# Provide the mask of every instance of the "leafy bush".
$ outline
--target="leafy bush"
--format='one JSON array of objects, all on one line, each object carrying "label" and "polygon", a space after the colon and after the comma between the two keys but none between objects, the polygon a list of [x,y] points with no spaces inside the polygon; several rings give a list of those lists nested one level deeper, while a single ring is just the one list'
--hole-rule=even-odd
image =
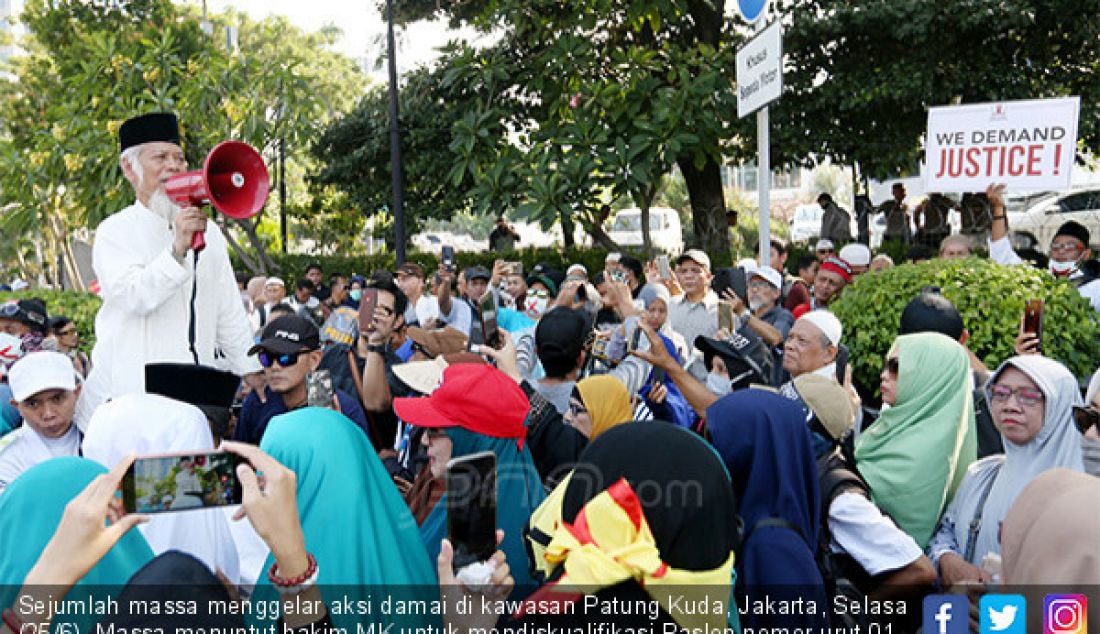
[{"label": "leafy bush", "polygon": [[0,303],[13,299],[37,298],[45,302],[48,313],[50,317],[62,315],[71,318],[77,327],[80,336],[80,349],[88,353],[94,345],[94,320],[102,301],[99,297],[93,294],[70,291],[42,290],[33,290],[14,293],[6,292],[0,294]]},{"label": "leafy bush", "polygon": [[991,370],[1013,354],[1013,345],[1027,299],[1037,298],[1045,300],[1043,342],[1045,354],[1063,363],[1078,377],[1086,376],[1093,371],[1100,356],[1100,330],[1091,307],[1072,285],[1030,266],[1002,266],[990,261],[974,257],[964,260],[934,260],[919,264],[907,264],[860,276],[844,292],[832,309],[844,325],[844,340],[851,350],[855,380],[865,395],[876,391],[885,356],[897,335],[902,309],[925,286],[938,286],[961,313],[970,335],[968,346]]},{"label": "leafy bush", "polygon": [[[481,265],[491,269],[496,259],[523,262],[525,272],[529,271],[538,263],[543,262],[564,272],[569,265],[575,263],[583,264],[591,275],[602,269],[608,250],[600,248],[536,248],[518,250],[502,254],[490,251],[480,252],[456,252],[456,264],[459,270],[475,265]],[[366,276],[377,269],[392,270],[396,267],[393,253],[381,255],[356,257],[331,256],[288,255],[274,254],[272,258],[280,268],[289,286],[304,274],[306,267],[313,263],[320,263],[326,275],[337,272],[347,275],[354,273]],[[435,270],[439,264],[439,257],[433,253],[409,252],[407,261],[418,263],[428,271]],[[640,251],[634,255],[640,256]]]}]

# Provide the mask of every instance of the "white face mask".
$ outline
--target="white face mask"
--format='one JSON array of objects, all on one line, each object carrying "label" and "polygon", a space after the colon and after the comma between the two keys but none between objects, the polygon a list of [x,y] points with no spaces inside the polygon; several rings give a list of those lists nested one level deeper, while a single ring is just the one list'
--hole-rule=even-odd
[{"label": "white face mask", "polygon": [[1072,261],[1062,262],[1051,259],[1048,264],[1049,271],[1056,276],[1063,277],[1071,275],[1077,268],[1077,261]]},{"label": "white face mask", "polygon": [[525,303],[525,311],[528,316],[534,319],[539,317],[545,312],[548,302],[548,298],[544,297],[537,297],[527,296]]},{"label": "white face mask", "polygon": [[709,391],[719,396],[723,396],[728,394],[732,391],[732,387],[730,379],[726,374],[719,374],[712,371],[708,373],[706,380],[706,386]]}]

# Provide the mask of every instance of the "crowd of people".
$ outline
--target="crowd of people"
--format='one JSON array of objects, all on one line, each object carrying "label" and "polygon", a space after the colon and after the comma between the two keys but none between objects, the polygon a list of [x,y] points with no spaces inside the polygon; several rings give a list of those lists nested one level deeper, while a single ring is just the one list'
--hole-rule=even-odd
[{"label": "crowd of people", "polygon": [[[1059,523],[1047,514],[1052,508],[1076,518],[1099,493],[1100,439],[1100,376],[1081,377],[1036,350],[1033,333],[1014,331],[1016,354],[991,371],[966,347],[971,326],[938,290],[927,288],[906,305],[880,376],[881,405],[853,387],[847,328],[829,309],[855,278],[894,264],[844,235],[818,241],[815,257],[787,265],[788,248],[775,240],[769,259],[716,270],[708,253],[691,248],[671,261],[611,253],[600,270],[539,264],[527,272],[508,261],[458,270],[444,262],[434,272],[408,261],[393,271],[328,272],[310,265],[289,294],[283,279],[234,277],[220,230],[197,209],[176,207],[164,194],[163,179],[185,169],[175,117],[160,113],[131,119],[120,128],[122,170],[135,190],[135,203],[99,226],[93,254],[103,298],[91,359],[80,353],[75,323],[26,298],[0,306],[0,398],[6,404],[0,424],[0,586],[5,628],[77,616],[36,612],[33,602],[62,587],[73,597],[96,588],[138,598],[150,584],[187,583],[180,595],[259,603],[291,596],[328,606],[310,611],[286,602],[276,615],[290,630],[353,626],[356,620],[479,627],[608,622],[628,627],[826,630],[830,626],[889,621],[905,632],[919,628],[922,598],[936,592],[963,592],[973,603],[1002,584],[1090,584],[1100,579],[1089,520]],[[242,506],[210,509],[186,497],[202,485],[193,458],[166,478],[159,502],[178,513],[127,513],[120,490],[136,457],[218,450],[237,455]],[[495,553],[455,574],[454,527],[471,501],[449,489],[448,467],[489,452],[495,457]],[[400,595],[424,587],[444,602],[479,594],[512,607],[476,614],[354,615],[339,609],[336,596]],[[1050,273],[1072,281],[1100,312],[1100,293],[1085,227],[1067,222],[1052,240]],[[990,186],[990,257],[1006,265],[1021,265],[1006,238],[1002,189]],[[245,616],[203,613],[166,621],[234,626]],[[943,235],[937,257],[968,257],[972,241]],[[135,628],[158,618],[122,611],[104,620]],[[195,232],[204,232],[207,246],[201,253],[190,247]],[[515,240],[502,220],[499,241]],[[684,608],[685,596],[706,608]]]}]

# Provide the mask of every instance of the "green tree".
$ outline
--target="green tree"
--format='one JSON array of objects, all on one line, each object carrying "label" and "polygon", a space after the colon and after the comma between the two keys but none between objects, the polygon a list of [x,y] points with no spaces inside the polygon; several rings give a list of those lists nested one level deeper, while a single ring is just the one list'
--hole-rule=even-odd
[{"label": "green tree", "polygon": [[[237,27],[239,46],[233,49],[202,31],[194,8],[178,7],[167,0],[136,0],[124,3],[93,3],[80,0],[29,0],[21,17],[32,34],[25,46],[30,54],[13,62],[13,78],[0,82],[0,98],[5,116],[0,122],[0,204],[15,205],[0,221],[6,233],[45,239],[45,248],[35,248],[47,271],[60,259],[72,279],[76,279],[70,241],[82,228],[94,228],[103,218],[132,202],[132,192],[122,179],[118,161],[117,131],[123,120],[139,112],[172,110],[181,116],[184,149],[191,165],[197,165],[216,142],[233,137],[257,146],[271,160],[276,141],[287,139],[289,166],[306,156],[306,141],[329,120],[350,107],[364,79],[351,61],[323,49],[336,36],[332,33],[302,34],[280,18],[254,23],[233,12],[213,17],[216,32],[229,25]],[[228,221],[245,239],[226,232],[232,247],[253,272],[272,267],[260,231],[263,215],[249,221]],[[54,269],[48,277],[56,285],[59,276]]]}]

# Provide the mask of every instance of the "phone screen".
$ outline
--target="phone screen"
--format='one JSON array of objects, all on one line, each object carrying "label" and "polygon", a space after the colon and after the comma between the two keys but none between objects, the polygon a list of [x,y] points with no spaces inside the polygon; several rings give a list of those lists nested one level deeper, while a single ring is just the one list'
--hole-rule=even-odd
[{"label": "phone screen", "polygon": [[839,384],[844,385],[845,381],[845,375],[847,371],[847,366],[849,358],[849,351],[847,346],[841,345],[838,348],[838,352],[835,360],[836,368],[836,379]]},{"label": "phone screen", "polygon": [[454,250],[453,246],[447,245],[441,246],[441,257],[445,267],[448,272],[454,272]]},{"label": "phone screen", "polygon": [[373,323],[373,317],[375,309],[377,305],[378,292],[378,288],[363,288],[358,315],[359,325],[359,331],[361,335],[366,335],[374,330]]},{"label": "phone screen", "polygon": [[454,548],[453,566],[456,571],[469,564],[489,560],[496,549],[496,512],[497,490],[496,456],[492,451],[486,451],[454,459],[448,462],[446,476],[448,537]]},{"label": "phone screen", "polygon": [[662,255],[657,257],[657,263],[659,274],[663,279],[667,279],[671,278],[671,272],[669,258],[667,255]]},{"label": "phone screen", "polygon": [[1039,343],[1038,351],[1042,352],[1042,327],[1044,304],[1043,300],[1039,299],[1028,300],[1025,306],[1024,324],[1023,328],[1024,332],[1034,333]]},{"label": "phone screen", "polygon": [[480,319],[481,319],[483,336],[485,345],[495,348],[499,348],[500,342],[499,328],[497,321],[497,308],[495,298],[492,292],[486,291],[478,303]]},{"label": "phone screen", "polygon": [[235,468],[245,460],[236,454],[225,452],[203,452],[180,455],[143,457],[136,459],[124,477],[122,485],[124,509],[129,513],[159,513],[236,505],[241,503],[242,492]]},{"label": "phone screen", "polygon": [[640,343],[643,332],[641,328],[636,325],[628,344],[627,353],[637,350]]},{"label": "phone screen", "polygon": [[307,405],[310,407],[319,407],[332,409],[333,405],[334,391],[333,382],[330,371],[326,369],[320,369],[308,374],[306,383],[307,393]]},{"label": "phone screen", "polygon": [[718,307],[719,315],[718,313],[719,320],[718,327],[725,330],[727,333],[731,334],[734,332],[733,305],[726,301],[720,301]]}]

